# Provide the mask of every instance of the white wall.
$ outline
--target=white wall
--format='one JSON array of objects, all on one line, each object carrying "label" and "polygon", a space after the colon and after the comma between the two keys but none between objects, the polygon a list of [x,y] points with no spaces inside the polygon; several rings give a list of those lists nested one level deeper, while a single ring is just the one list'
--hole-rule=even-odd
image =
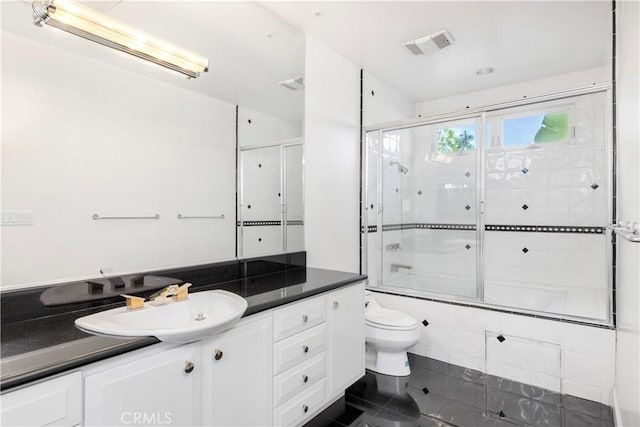
[{"label": "white wall", "polygon": [[[120,273],[234,258],[235,160],[235,106],[10,33],[2,32],[2,103],[2,207],[3,211],[33,211],[33,226],[2,226],[3,268],[2,286],[10,286],[68,280],[85,276],[97,276],[102,267]],[[160,220],[92,220],[94,212],[104,216],[144,216],[160,214]],[[227,215],[224,220],[197,221],[177,220],[178,213],[185,215]]]},{"label": "white wall", "polygon": [[364,70],[363,75],[363,126],[366,126],[412,118],[416,104],[372,74]]},{"label": "white wall", "polygon": [[360,74],[359,69],[311,37],[306,37],[305,56],[305,118],[304,141],[305,175],[305,243],[307,251],[307,262],[309,266],[354,272],[359,272],[359,142],[359,96]]},{"label": "white wall", "polygon": [[[640,114],[639,102],[640,90],[639,42],[640,10],[638,1],[619,1],[617,5],[618,24],[617,29],[617,130],[618,134],[617,149],[618,168],[617,173],[618,194],[617,192],[618,219],[640,222],[640,175],[638,171],[640,160],[640,135],[638,118]],[[639,352],[640,341],[639,332],[640,295],[639,291],[640,275],[640,244],[628,242],[618,237],[617,244],[617,287],[616,292],[617,332],[616,379],[615,395],[616,425],[632,427],[640,425],[639,402],[640,363]]]},{"label": "white wall", "polygon": [[605,66],[552,77],[505,86],[444,98],[426,101],[416,104],[416,115],[426,116],[434,114],[461,110],[467,107],[474,107],[487,105],[503,101],[507,101],[551,93],[564,90],[587,86],[612,80],[610,67]]},{"label": "white wall", "polygon": [[255,110],[240,106],[238,109],[238,143],[240,147],[270,144],[284,140],[302,137],[302,125],[290,122]]}]

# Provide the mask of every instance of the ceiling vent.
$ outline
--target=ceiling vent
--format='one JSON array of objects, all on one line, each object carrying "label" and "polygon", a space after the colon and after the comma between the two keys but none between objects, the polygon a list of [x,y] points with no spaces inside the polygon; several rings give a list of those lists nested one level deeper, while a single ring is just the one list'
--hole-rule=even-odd
[{"label": "ceiling vent", "polygon": [[299,76],[297,77],[296,77],[281,81],[277,83],[277,84],[286,88],[292,90],[296,91],[304,89],[304,80],[303,76]]},{"label": "ceiling vent", "polygon": [[454,39],[450,33],[446,29],[441,29],[430,34],[411,41],[406,42],[402,44],[404,46],[415,55],[418,55],[432,53],[450,46],[454,43]]}]

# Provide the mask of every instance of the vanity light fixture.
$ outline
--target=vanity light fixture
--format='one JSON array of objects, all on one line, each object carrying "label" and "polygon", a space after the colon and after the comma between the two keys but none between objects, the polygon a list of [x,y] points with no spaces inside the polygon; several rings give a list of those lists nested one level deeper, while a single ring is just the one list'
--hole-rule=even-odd
[{"label": "vanity light fixture", "polygon": [[161,66],[190,78],[195,78],[202,72],[208,71],[208,59],[141,31],[133,27],[70,0],[35,0],[32,4],[34,24],[38,26],[46,25],[57,28],[75,35]]}]

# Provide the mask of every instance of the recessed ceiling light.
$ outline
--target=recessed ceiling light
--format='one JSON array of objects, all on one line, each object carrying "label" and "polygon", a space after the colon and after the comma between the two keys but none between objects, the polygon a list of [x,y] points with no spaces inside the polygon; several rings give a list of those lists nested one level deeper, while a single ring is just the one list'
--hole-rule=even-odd
[{"label": "recessed ceiling light", "polygon": [[493,73],[496,70],[492,67],[485,67],[477,70],[476,73],[478,75],[485,75]]},{"label": "recessed ceiling light", "polygon": [[313,16],[314,14],[317,18],[318,17],[322,15],[322,12],[319,10],[314,10],[313,12]]}]

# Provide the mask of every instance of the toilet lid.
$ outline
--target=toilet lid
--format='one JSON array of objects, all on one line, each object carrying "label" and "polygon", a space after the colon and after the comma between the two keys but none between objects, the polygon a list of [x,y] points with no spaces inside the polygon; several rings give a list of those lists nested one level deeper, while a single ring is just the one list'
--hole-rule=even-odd
[{"label": "toilet lid", "polygon": [[417,320],[407,314],[394,310],[383,308],[371,308],[365,311],[365,321],[383,326],[402,327],[412,327],[417,324]]}]

